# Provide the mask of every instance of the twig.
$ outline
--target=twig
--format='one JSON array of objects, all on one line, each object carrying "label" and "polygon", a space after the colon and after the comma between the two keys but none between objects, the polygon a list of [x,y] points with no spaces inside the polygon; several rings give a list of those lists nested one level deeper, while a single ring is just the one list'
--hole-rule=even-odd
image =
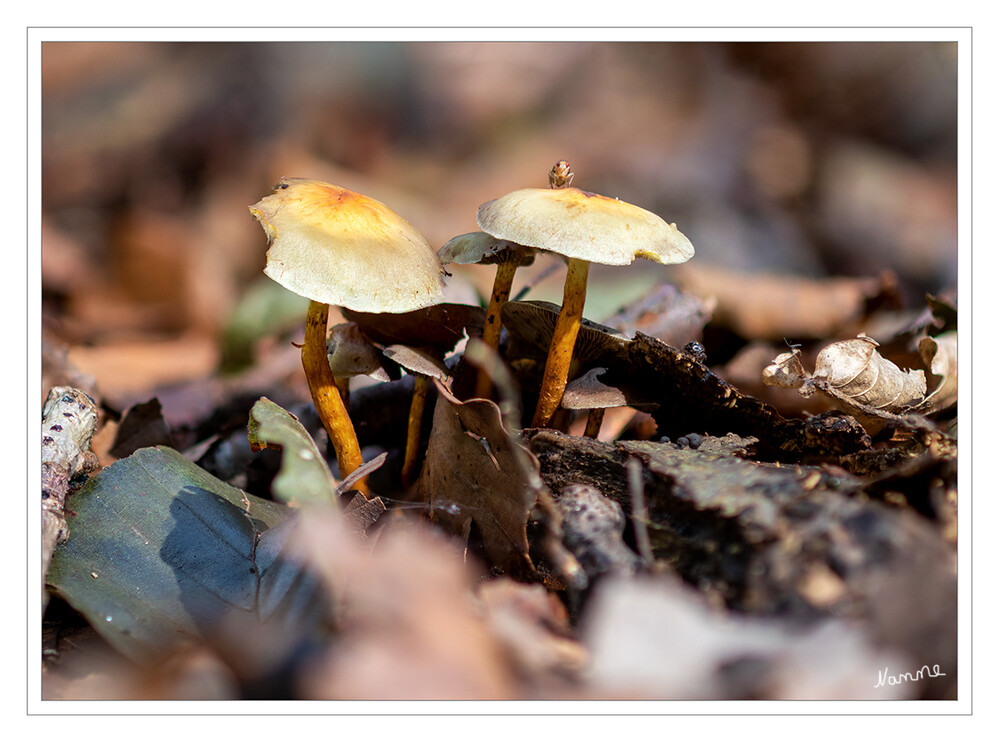
[{"label": "twig", "polygon": [[644,488],[642,464],[639,459],[632,457],[626,462],[632,513],[632,521],[637,549],[646,567],[651,568],[654,563],[654,557],[646,525],[648,518],[644,495]]},{"label": "twig", "polygon": [[55,546],[68,538],[69,532],[64,513],[65,501],[73,479],[94,472],[99,466],[96,455],[90,449],[91,439],[96,429],[98,417],[96,402],[85,393],[72,387],[52,387],[43,407],[41,476],[42,502],[42,598],[43,612],[48,600],[45,584],[49,565]]}]

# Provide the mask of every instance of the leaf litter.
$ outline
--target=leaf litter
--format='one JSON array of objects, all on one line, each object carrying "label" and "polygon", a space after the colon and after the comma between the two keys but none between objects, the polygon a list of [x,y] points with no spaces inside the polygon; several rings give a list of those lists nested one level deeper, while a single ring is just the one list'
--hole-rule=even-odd
[{"label": "leaf litter", "polygon": [[[87,605],[80,595],[98,596],[103,603],[128,600],[115,585],[129,578],[89,560],[67,571],[77,552],[62,551],[49,583],[127,656],[156,664],[197,645],[235,671],[240,684],[255,682],[307,645],[318,660],[294,669],[303,697],[459,698],[582,697],[612,693],[636,697],[796,697],[790,678],[829,697],[867,697],[855,680],[820,678],[805,670],[826,647],[841,646],[841,662],[875,651],[891,662],[954,661],[952,614],[945,608],[919,612],[905,586],[929,583],[939,596],[955,590],[953,558],[935,530],[949,527],[954,502],[945,485],[927,500],[896,500],[892,493],[956,455],[923,425],[903,428],[916,437],[880,448],[854,419],[839,412],[791,420],[724,381],[699,356],[638,332],[633,339],[591,322],[591,349],[577,368],[576,406],[629,403],[649,410],[670,439],[603,442],[548,430],[520,430],[522,367],[470,343],[459,360],[490,372],[499,401],[455,397],[448,377],[433,379],[433,422],[413,500],[347,495],[351,482],[336,483],[311,435],[292,414],[263,398],[250,411],[250,449],[279,448],[283,464],[271,484],[275,498],[297,506],[285,512],[240,492],[238,513],[264,506],[266,529],[222,541],[240,543],[248,566],[260,571],[256,618],[224,579],[204,597],[156,610],[179,617],[187,642],[166,642],[157,612],[123,603],[146,623],[100,622],[106,610]],[[617,602],[654,598],[715,616],[733,612],[744,623],[710,629],[694,665],[721,669],[682,681],[613,659],[638,650],[675,654],[661,632],[637,633],[616,649]],[[924,385],[901,394],[906,404],[881,403],[889,393],[856,373],[881,362],[873,342],[859,337],[864,356],[847,353],[854,377],[838,391],[858,411],[929,409]],[[805,374],[796,348],[768,371],[783,382],[825,390],[845,362],[827,352],[814,375]],[[948,337],[920,345],[945,399],[952,399],[955,343]],[[208,614],[272,649],[234,660],[234,643],[205,628]],[[208,554],[213,569],[182,570],[181,585],[216,581],[226,562]],[[298,629],[278,640],[269,628],[269,616],[282,616]],[[437,563],[457,572],[438,583],[415,567]],[[425,621],[462,637],[446,646],[432,639]],[[89,547],[77,547],[112,563],[121,546]],[[456,609],[478,591],[484,613]],[[387,451],[367,462],[363,477],[385,465]],[[431,591],[422,597],[400,586],[399,578]],[[867,628],[854,636],[841,621],[847,617]],[[95,592],[91,572],[99,573],[109,590]],[[883,595],[894,595],[889,611],[877,608]],[[652,562],[637,555],[644,536]],[[919,517],[899,508],[899,501],[917,507]],[[804,631],[790,646],[778,638]],[[114,465],[121,472],[140,451]],[[940,637],[936,642],[915,641],[929,632]],[[353,527],[336,525],[338,509]],[[459,362],[453,384],[468,374]],[[644,501],[635,503],[636,480]],[[451,606],[446,615],[430,605]]]}]

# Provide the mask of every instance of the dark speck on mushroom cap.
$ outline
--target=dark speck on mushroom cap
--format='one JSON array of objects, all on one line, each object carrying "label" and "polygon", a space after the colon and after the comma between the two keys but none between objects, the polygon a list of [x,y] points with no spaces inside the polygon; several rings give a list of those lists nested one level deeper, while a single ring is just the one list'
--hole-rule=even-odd
[{"label": "dark speck on mushroom cap", "polygon": [[623,201],[569,187],[560,189],[521,189],[484,204],[478,209],[477,220],[480,229],[494,237],[592,262],[611,265],[628,265],[638,256],[665,264],[684,262],[694,256],[693,244],[675,227],[651,212]]}]

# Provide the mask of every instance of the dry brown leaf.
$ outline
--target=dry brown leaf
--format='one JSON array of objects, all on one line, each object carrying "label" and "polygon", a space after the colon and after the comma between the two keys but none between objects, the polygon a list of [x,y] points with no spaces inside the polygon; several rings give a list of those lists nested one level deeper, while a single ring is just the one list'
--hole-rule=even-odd
[{"label": "dry brown leaf", "polygon": [[[447,387],[435,379],[438,395],[426,459],[417,487],[422,500],[428,504],[432,519],[452,533],[467,537],[473,521],[481,533],[486,556],[492,565],[515,577],[529,579],[535,576],[535,569],[528,552],[529,547],[526,530],[529,513],[537,502],[540,477],[537,473],[537,461],[524,445],[505,427],[499,406],[490,400],[473,399],[463,403],[451,394]],[[534,468],[534,477],[523,470],[525,460]]]},{"label": "dry brown leaf", "polygon": [[763,381],[766,385],[798,389],[802,396],[808,397],[817,391],[826,396],[836,408],[854,416],[872,434],[882,428],[887,420],[914,410],[926,396],[926,384],[924,371],[917,369],[904,371],[877,351],[878,342],[862,333],[855,339],[833,343],[822,350],[816,358],[814,373],[809,374],[800,363],[800,352],[796,349],[780,355],[763,372]]},{"label": "dry brown leaf", "polygon": [[820,280],[800,277],[769,274],[751,274],[690,265],[676,269],[677,282],[684,291],[703,297],[712,297],[718,302],[711,319],[714,324],[728,326],[743,338],[778,341],[786,337],[827,337],[841,332],[864,314],[869,303],[882,296],[891,302],[894,283],[890,277],[870,278],[853,278],[839,277]]},{"label": "dry brown leaf", "polygon": [[474,578],[461,559],[461,554],[437,532],[417,520],[381,533],[373,549],[330,519],[314,517],[300,523],[294,548],[318,573],[337,598],[337,640],[327,650],[313,659],[297,684],[303,697],[310,699],[447,700],[514,698],[518,693],[504,650],[475,606]]},{"label": "dry brown leaf", "polygon": [[812,379],[824,379],[833,388],[854,402],[891,412],[899,412],[908,408],[923,398],[926,392],[925,376],[922,369],[903,371],[892,362],[882,357],[876,350],[878,343],[864,334],[854,339],[835,343],[822,350],[817,356]]},{"label": "dry brown leaf", "polygon": [[924,362],[932,374],[941,378],[939,385],[918,405],[917,410],[925,414],[942,410],[956,403],[958,387],[957,376],[957,332],[949,332],[934,338],[926,337],[919,341],[919,350]]},{"label": "dry brown leaf", "polygon": [[586,649],[573,637],[565,607],[559,599],[539,584],[528,585],[504,578],[483,582],[478,591],[492,635],[505,647],[521,677],[531,685],[551,688],[553,682],[575,680],[584,668],[588,657]]},{"label": "dry brown leaf", "polygon": [[614,315],[604,320],[605,324],[616,329],[629,336],[633,336],[638,331],[657,338],[675,347],[682,347],[690,341],[702,339],[704,326],[711,318],[717,302],[713,296],[705,298],[681,291],[671,284],[661,284],[637,300],[622,308]]}]

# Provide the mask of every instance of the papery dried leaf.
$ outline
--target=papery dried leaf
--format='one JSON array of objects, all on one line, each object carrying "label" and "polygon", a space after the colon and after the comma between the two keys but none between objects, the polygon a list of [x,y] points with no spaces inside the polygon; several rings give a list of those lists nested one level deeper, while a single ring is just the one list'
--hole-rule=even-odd
[{"label": "papery dried leaf", "polygon": [[790,389],[799,389],[808,376],[800,361],[800,351],[796,349],[790,352],[780,354],[774,359],[773,363],[764,369],[762,376],[764,385]]},{"label": "papery dried leaf", "polygon": [[882,357],[876,350],[878,342],[862,334],[857,338],[832,344],[818,354],[812,379],[824,379],[829,386],[853,402],[889,412],[899,412],[911,407],[924,397],[926,392],[925,376],[922,370],[903,371],[893,363]]},{"label": "papery dried leaf", "polygon": [[920,354],[932,374],[941,377],[941,381],[935,390],[926,397],[916,408],[920,412],[926,414],[944,409],[956,403],[958,387],[957,378],[957,332],[949,332],[934,338],[927,337],[920,340],[919,345]]},{"label": "papery dried leaf", "polygon": [[[574,555],[568,550],[563,542],[561,514],[545,484],[541,479],[537,461],[518,435],[515,445],[510,448],[528,488],[537,494],[537,502],[532,514],[537,520],[538,531],[535,542],[541,557],[552,570],[544,579],[556,590],[555,581],[581,591],[587,583],[586,574]],[[483,342],[474,339],[469,341],[464,354],[464,359],[488,375],[499,396],[499,410],[504,428],[509,431],[518,430],[521,411],[518,403],[519,393],[512,375],[497,353]]]},{"label": "papery dried leaf", "polygon": [[379,351],[363,334],[356,322],[344,322],[336,325],[329,330],[327,341],[327,355],[333,375],[338,378],[350,377],[357,375],[368,375],[379,381],[387,381],[391,379],[383,368]]},{"label": "papery dried leaf", "polygon": [[911,414],[926,392],[925,375],[921,369],[902,371],[897,365],[886,359],[876,350],[878,343],[862,333],[858,338],[829,345],[817,355],[815,373],[809,374],[803,369],[794,352],[782,354],[762,372],[764,384],[798,389],[801,395],[807,397],[818,391],[838,409],[855,417],[872,436],[890,422],[911,428],[927,428],[929,423]]}]

